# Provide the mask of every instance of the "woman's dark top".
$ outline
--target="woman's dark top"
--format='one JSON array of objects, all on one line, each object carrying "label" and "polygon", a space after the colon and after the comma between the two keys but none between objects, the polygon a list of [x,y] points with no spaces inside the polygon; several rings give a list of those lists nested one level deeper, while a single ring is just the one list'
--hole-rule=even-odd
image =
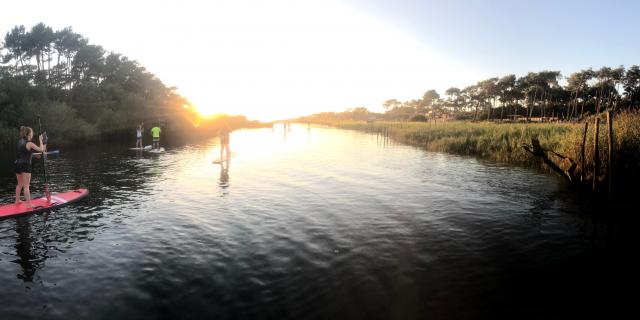
[{"label": "woman's dark top", "polygon": [[27,145],[26,147],[28,141],[26,139],[22,138],[23,139],[20,139],[17,145],[17,151],[16,164],[31,164],[31,153],[28,149],[27,151]]},{"label": "woman's dark top", "polygon": [[15,163],[16,167],[15,174],[27,173],[31,173],[31,152],[27,149],[26,144],[27,146],[27,140],[23,138],[24,139],[20,139],[17,145],[17,154]]}]

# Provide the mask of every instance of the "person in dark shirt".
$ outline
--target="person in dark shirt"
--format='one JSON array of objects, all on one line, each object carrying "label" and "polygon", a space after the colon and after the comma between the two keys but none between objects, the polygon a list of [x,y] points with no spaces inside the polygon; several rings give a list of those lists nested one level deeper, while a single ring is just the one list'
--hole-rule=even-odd
[{"label": "person in dark shirt", "polygon": [[21,191],[24,191],[24,195],[27,206],[32,209],[30,193],[31,167],[32,152],[44,152],[43,137],[41,134],[39,137],[39,146],[30,141],[33,139],[33,130],[29,127],[22,126],[20,129],[20,138],[17,144],[17,154],[15,163],[16,167],[16,176],[17,180],[15,204],[20,205],[20,197]]}]

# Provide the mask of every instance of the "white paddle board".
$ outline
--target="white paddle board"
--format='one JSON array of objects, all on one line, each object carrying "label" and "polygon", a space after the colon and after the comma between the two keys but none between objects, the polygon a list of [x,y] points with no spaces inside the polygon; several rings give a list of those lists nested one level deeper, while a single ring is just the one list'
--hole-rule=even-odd
[{"label": "white paddle board", "polygon": [[153,147],[150,145],[148,145],[142,148],[129,148],[129,150],[149,150]]},{"label": "white paddle board", "polygon": [[159,149],[145,149],[146,152],[158,154],[160,153],[164,153],[165,151],[164,147],[160,147]]}]

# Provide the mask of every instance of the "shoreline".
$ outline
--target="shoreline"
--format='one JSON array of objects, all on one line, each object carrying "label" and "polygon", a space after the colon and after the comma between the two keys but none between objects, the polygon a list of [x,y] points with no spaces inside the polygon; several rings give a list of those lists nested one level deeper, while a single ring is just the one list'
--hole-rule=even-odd
[{"label": "shoreline", "polygon": [[[610,193],[614,194],[631,193],[630,189],[640,177],[640,112],[624,112],[614,115],[611,171],[609,167],[608,135],[606,131],[606,122],[600,118],[600,129],[598,133],[598,153],[599,157],[595,157],[595,117],[586,118],[587,128],[585,135],[585,123],[558,122],[538,123],[520,123],[451,121],[434,123],[389,121],[336,121],[322,123],[334,127],[378,134],[396,141],[431,151],[467,156],[473,156],[481,159],[531,168],[542,168],[550,173],[555,171],[541,159],[525,149],[538,141],[544,152],[543,156],[547,157],[563,171],[572,171],[573,177],[564,176],[572,184],[611,197]],[[594,170],[598,162],[598,170]],[[597,177],[594,184],[593,176]]]}]

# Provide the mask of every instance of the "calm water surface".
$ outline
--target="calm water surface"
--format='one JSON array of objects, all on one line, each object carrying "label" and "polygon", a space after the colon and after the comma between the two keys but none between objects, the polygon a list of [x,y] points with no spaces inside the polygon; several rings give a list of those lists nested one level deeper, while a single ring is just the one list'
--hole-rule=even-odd
[{"label": "calm water surface", "polygon": [[[631,209],[604,207],[567,189],[560,179],[530,170],[437,153],[392,143],[365,133],[325,128],[293,127],[290,133],[281,128],[237,131],[232,134],[231,145],[236,154],[228,166],[210,163],[219,153],[217,138],[200,144],[167,147],[167,154],[155,155],[126,150],[126,146],[96,146],[63,151],[48,163],[54,191],[86,186],[92,193],[85,201],[47,213],[0,221],[0,319],[151,319],[206,318],[253,319],[257,318],[370,319],[468,319],[506,315],[525,317],[592,314],[594,308],[638,310],[639,284],[637,221],[629,222],[616,217],[630,215]],[[1,173],[2,202],[11,202],[16,182],[10,166]],[[42,179],[35,176],[32,191],[39,192]]]}]

